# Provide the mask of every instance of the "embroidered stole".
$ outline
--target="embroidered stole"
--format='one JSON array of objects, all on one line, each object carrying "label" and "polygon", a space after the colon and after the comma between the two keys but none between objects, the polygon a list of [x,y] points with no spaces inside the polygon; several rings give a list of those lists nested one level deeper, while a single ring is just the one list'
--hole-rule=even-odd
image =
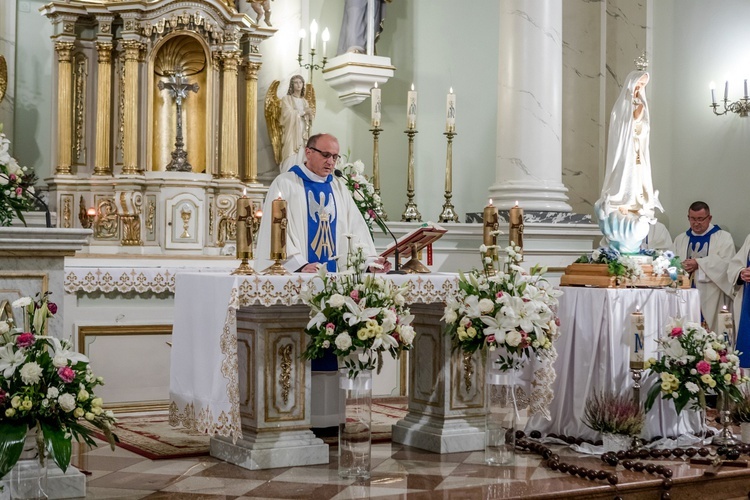
[{"label": "embroidered stole", "polygon": [[307,263],[325,263],[329,272],[336,272],[336,260],[329,260],[336,255],[336,228],[337,210],[332,185],[333,176],[329,175],[324,182],[316,182],[308,178],[299,166],[295,165],[289,170],[296,174],[303,181],[307,206]]}]

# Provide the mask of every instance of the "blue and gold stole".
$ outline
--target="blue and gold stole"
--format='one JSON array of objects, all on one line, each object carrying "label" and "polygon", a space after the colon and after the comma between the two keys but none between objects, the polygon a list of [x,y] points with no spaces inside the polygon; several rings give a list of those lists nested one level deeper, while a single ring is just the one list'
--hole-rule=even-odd
[{"label": "blue and gold stole", "polygon": [[716,224],[711,230],[699,236],[694,234],[690,228],[685,232],[689,239],[688,248],[687,250],[688,254],[684,258],[699,258],[708,256],[711,235],[722,229]]},{"label": "blue and gold stole", "polygon": [[333,272],[337,270],[335,260],[330,260],[336,253],[336,218],[337,210],[332,185],[333,176],[329,175],[324,182],[316,182],[307,177],[300,167],[296,165],[289,170],[296,174],[303,181],[307,203],[307,221],[308,235],[307,259],[308,263],[326,263],[328,271]]}]

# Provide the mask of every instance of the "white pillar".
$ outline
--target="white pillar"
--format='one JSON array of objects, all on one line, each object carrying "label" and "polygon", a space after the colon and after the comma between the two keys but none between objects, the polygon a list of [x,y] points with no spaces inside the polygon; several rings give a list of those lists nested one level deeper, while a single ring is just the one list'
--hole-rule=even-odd
[{"label": "white pillar", "polygon": [[562,182],[561,140],[562,114],[562,0],[501,0],[500,25],[496,178],[495,184],[489,189],[489,196],[497,207],[508,209],[517,201],[522,208],[529,210],[570,212],[571,208],[567,203],[566,189]]}]

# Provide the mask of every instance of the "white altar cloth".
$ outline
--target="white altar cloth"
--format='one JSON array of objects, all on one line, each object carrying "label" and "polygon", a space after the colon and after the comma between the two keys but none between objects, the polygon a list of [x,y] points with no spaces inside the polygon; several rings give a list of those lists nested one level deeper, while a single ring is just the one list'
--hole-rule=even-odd
[{"label": "white altar cloth", "polygon": [[[663,335],[670,318],[678,316],[695,322],[699,322],[699,292],[693,289],[629,289],[562,287],[564,293],[560,299],[558,314],[561,325],[561,334],[556,344],[558,357],[554,365],[557,377],[553,386],[555,396],[549,409],[553,420],[547,421],[538,415],[529,419],[526,429],[598,440],[599,434],[582,423],[585,399],[596,391],[613,390],[623,394],[632,394],[633,381],[629,369],[629,316],[639,305],[644,316],[645,328],[644,350],[646,359],[656,356],[655,337]],[[697,413],[686,408],[678,418],[672,403],[658,400],[647,416],[643,438],[675,436],[699,430]],[[642,381],[641,400],[645,400],[655,378],[651,375]]]},{"label": "white altar cloth", "polygon": [[[240,414],[236,320],[236,309],[253,305],[270,306],[278,304],[289,305],[300,303],[299,292],[303,285],[314,286],[314,274],[297,274],[289,276],[233,276],[228,273],[210,273],[178,272],[175,279],[175,318],[173,327],[170,375],[170,425],[179,425],[212,435],[226,436],[234,441],[242,437]],[[410,288],[406,296],[407,303],[426,303],[444,302],[457,292],[457,274],[431,275],[389,275],[388,278],[398,285],[409,282]]]}]

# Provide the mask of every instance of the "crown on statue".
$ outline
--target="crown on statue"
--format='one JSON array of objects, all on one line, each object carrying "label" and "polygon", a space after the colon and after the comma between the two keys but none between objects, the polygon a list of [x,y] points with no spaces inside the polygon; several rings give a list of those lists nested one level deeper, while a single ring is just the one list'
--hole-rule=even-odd
[{"label": "crown on statue", "polygon": [[641,71],[646,71],[648,67],[649,62],[646,56],[646,52],[644,51],[641,55],[637,57],[634,61],[636,68]]}]

